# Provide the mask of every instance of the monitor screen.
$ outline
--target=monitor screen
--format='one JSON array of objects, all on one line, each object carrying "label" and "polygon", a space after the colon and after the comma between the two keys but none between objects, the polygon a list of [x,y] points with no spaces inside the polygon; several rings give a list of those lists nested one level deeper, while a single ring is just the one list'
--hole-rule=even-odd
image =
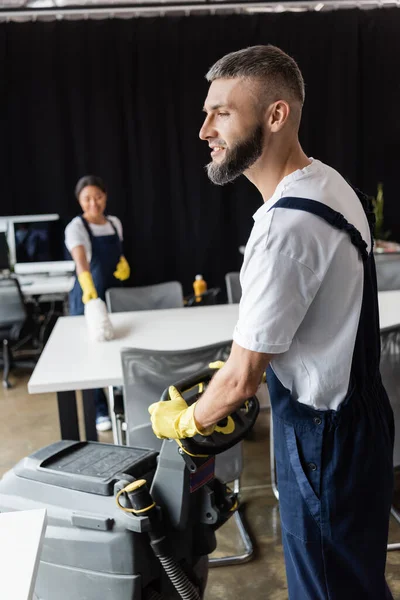
[{"label": "monitor screen", "polygon": [[9,261],[9,252],[6,234],[6,232],[0,231],[0,270],[7,270],[10,268]]},{"label": "monitor screen", "polygon": [[65,224],[62,219],[54,220],[33,222],[31,221],[14,223],[14,233],[15,253],[16,263],[34,263],[69,260],[70,257],[65,247],[64,240],[64,234]]}]

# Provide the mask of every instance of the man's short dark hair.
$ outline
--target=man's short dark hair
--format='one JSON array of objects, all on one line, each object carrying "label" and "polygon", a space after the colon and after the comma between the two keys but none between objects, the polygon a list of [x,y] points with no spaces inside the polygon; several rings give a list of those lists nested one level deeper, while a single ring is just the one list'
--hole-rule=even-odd
[{"label": "man's short dark hair", "polygon": [[262,86],[266,101],[273,102],[279,99],[285,99],[299,102],[303,106],[305,95],[304,81],[300,70],[295,60],[280,49],[271,45],[260,45],[251,47],[228,54],[221,58],[211,67],[206,76],[207,81],[211,82],[217,79],[241,78],[258,80]]}]

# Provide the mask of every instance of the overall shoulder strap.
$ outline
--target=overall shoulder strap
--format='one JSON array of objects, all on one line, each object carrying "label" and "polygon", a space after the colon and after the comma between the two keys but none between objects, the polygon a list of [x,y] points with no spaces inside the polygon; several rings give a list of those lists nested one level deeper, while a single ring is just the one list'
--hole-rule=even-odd
[{"label": "overall shoulder strap", "polygon": [[92,239],[93,235],[90,228],[88,223],[85,218],[81,215],[80,216],[81,220],[89,236],[90,242]]},{"label": "overall shoulder strap", "polygon": [[366,243],[363,239],[359,231],[351,224],[347,220],[340,212],[336,211],[322,203],[311,199],[296,197],[283,197],[274,204],[269,210],[277,208],[283,208],[301,210],[315,215],[323,219],[329,224],[334,227],[345,232],[349,235],[351,242],[358,250],[363,260],[367,260],[368,256],[368,247]]},{"label": "overall shoulder strap", "polygon": [[106,216],[106,220],[109,222],[113,229],[115,234],[119,237],[117,238],[120,239],[119,236],[118,232],[114,223],[110,218]]}]

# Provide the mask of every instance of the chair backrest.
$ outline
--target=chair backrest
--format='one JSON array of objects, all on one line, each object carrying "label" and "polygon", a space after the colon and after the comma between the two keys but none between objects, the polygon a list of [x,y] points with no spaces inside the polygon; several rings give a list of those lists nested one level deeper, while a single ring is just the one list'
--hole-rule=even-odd
[{"label": "chair backrest", "polygon": [[225,280],[226,284],[227,292],[228,303],[232,304],[233,303],[239,303],[241,298],[242,292],[240,282],[240,276],[239,272],[230,272],[225,275]]},{"label": "chair backrest", "polygon": [[[203,347],[180,351],[154,351],[146,349],[136,348],[123,349],[121,352],[124,388],[124,400],[125,418],[127,426],[127,444],[136,447],[143,447],[157,450],[161,448],[162,441],[157,438],[152,431],[148,409],[149,405],[160,400],[162,392],[170,385],[204,368],[211,362],[217,360],[226,360],[230,353],[231,341],[227,341]],[[216,475],[225,482],[232,481],[238,477],[242,470],[242,449],[240,443],[226,453],[217,456],[216,465]]]},{"label": "chair backrest", "polygon": [[376,254],[375,257],[378,291],[400,290],[400,254]]},{"label": "chair backrest", "polygon": [[183,292],[181,284],[176,281],[172,281],[148,286],[124,288],[111,288],[106,291],[106,301],[109,312],[120,312],[163,309],[183,307]]},{"label": "chair backrest", "polygon": [[400,466],[400,374],[400,324],[398,329],[382,334],[381,339],[382,344],[380,369],[383,383],[386,390],[394,413],[395,425],[394,464],[395,467]]},{"label": "chair backrest", "polygon": [[14,278],[10,277],[6,278],[0,279],[0,328],[3,337],[8,337],[8,335],[13,339],[17,338],[26,318],[26,310],[23,298],[18,281]]}]

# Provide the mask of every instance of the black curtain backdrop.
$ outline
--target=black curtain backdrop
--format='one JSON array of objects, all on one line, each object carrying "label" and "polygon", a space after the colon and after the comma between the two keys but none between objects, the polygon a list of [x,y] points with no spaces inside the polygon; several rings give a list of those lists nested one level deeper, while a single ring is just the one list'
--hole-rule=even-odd
[{"label": "black curtain backdrop", "polygon": [[239,269],[242,260],[237,247],[245,243],[252,225],[252,215],[262,201],[257,191],[243,178],[223,188],[210,184],[203,167],[209,160],[208,146],[197,137],[203,119],[202,106],[209,86],[203,77],[209,66],[225,53],[254,44],[275,43],[296,58],[303,72],[308,90],[300,139],[306,152],[330,164],[366,192],[374,195],[378,181],[384,183],[386,227],[400,240],[400,211],[398,199],[398,178],[400,174],[400,34],[400,10],[395,8],[364,11],[346,10],[323,13],[205,16],[14,23],[0,23],[0,215],[57,212],[67,219],[79,213],[73,190],[78,177],[88,173],[100,174],[109,187],[109,212],[121,217],[125,234],[125,252],[132,266],[132,284],[143,285],[174,279],[180,280],[188,294],[195,274],[201,272],[210,285],[224,286],[224,273]]}]

